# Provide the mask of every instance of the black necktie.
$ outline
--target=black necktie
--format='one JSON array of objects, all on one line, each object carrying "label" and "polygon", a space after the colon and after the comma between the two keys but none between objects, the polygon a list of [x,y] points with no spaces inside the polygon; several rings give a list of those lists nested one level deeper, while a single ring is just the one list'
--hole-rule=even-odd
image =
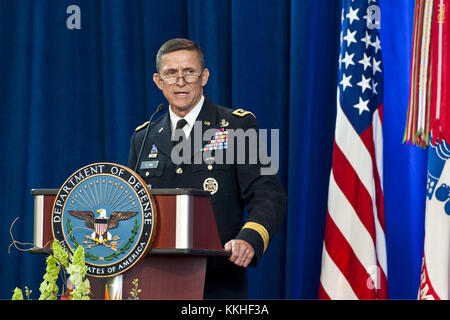
[{"label": "black necktie", "polygon": [[[178,121],[176,125],[176,129],[174,130],[180,130],[178,129],[183,130],[179,133],[183,133],[182,134],[181,138],[183,138],[185,139],[186,137],[184,133],[183,127],[187,124],[187,121],[185,119],[182,119],[178,120]],[[175,144],[179,142],[181,140],[175,140],[174,143]]]},{"label": "black necktie", "polygon": [[181,119],[177,122],[176,129],[182,129],[187,123],[188,122],[184,119]]},{"label": "black necktie", "polygon": [[[181,130],[180,134],[181,133],[182,134],[179,139],[185,140],[186,138],[183,128],[187,123],[188,122],[184,119],[179,119],[176,125],[176,129],[174,130]],[[173,143],[175,145],[181,141],[179,140],[174,140]],[[182,157],[183,155],[183,151],[181,148],[179,155]]]}]

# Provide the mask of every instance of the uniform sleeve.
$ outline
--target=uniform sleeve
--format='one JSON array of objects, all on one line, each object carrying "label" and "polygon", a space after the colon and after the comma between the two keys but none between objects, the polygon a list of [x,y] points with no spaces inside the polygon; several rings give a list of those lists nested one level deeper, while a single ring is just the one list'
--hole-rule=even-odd
[{"label": "uniform sleeve", "polygon": [[136,137],[136,132],[134,132],[130,140],[130,147],[129,151],[128,162],[127,167],[133,170],[136,164],[137,159],[136,158],[137,156],[135,147],[136,143],[135,141]]},{"label": "uniform sleeve", "polygon": [[[287,197],[285,191],[276,174],[270,175],[261,175],[261,169],[263,166],[259,161],[255,164],[250,164],[247,160],[244,164],[236,165],[238,183],[241,197],[248,207],[248,216],[246,222],[236,238],[247,241],[255,249],[255,256],[252,261],[251,265],[256,266],[274,235],[285,217]],[[251,114],[243,118],[246,122],[242,125],[247,129],[253,129],[257,133],[257,124],[256,120]],[[247,155],[252,147],[249,143],[245,148]],[[266,147],[258,143],[256,148],[264,148],[266,151]]]}]

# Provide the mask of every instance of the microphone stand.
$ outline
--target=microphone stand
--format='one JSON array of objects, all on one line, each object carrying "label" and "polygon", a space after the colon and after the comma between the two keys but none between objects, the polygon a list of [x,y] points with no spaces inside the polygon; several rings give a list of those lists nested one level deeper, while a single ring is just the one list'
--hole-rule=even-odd
[{"label": "microphone stand", "polygon": [[152,125],[152,121],[155,115],[161,112],[165,109],[166,105],[161,103],[157,108],[157,109],[151,116],[149,120],[149,123],[146,129],[145,133],[136,162],[134,170],[136,173],[140,161],[145,143],[146,142],[150,126]]}]

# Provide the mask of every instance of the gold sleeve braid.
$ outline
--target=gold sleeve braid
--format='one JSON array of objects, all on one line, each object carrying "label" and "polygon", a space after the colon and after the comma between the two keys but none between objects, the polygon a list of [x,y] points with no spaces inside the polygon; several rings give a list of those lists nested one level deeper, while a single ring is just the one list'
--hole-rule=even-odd
[{"label": "gold sleeve braid", "polygon": [[263,253],[265,251],[268,245],[269,241],[269,234],[265,227],[258,223],[254,222],[247,222],[243,227],[242,229],[247,229],[245,228],[252,229],[258,232],[262,239],[264,244],[264,249]]}]

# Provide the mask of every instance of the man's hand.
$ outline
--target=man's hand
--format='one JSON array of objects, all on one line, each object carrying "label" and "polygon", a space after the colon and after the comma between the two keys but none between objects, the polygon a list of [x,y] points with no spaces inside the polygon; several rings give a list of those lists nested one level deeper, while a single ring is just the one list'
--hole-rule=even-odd
[{"label": "man's hand", "polygon": [[233,239],[226,243],[224,247],[225,251],[231,251],[231,255],[228,261],[234,262],[238,266],[247,268],[250,263],[255,253],[253,247],[247,242],[243,240]]}]

